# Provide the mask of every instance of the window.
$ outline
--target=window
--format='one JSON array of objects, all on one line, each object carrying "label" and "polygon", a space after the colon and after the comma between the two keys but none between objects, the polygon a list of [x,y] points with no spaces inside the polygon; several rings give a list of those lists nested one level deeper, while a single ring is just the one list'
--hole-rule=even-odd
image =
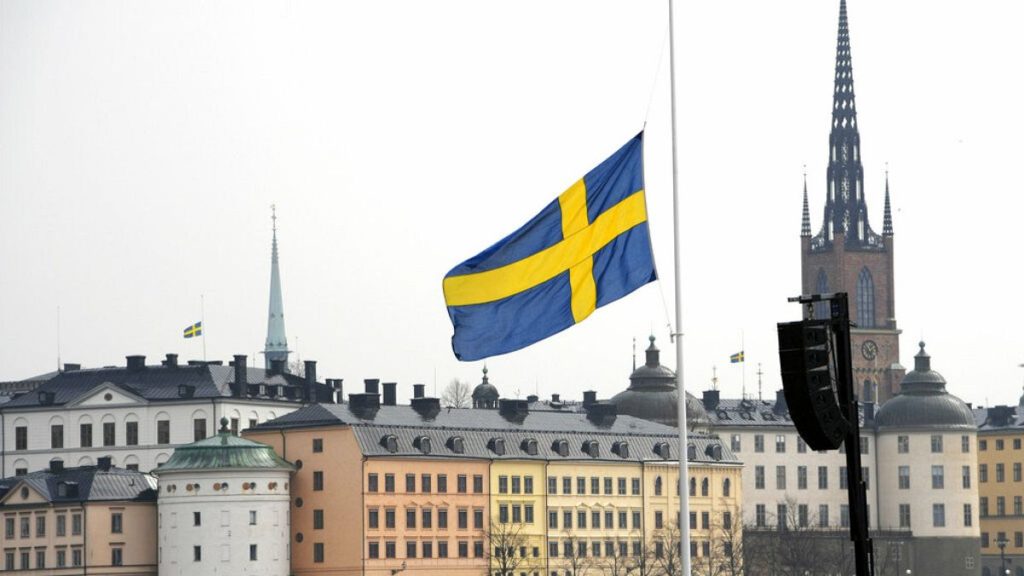
[{"label": "window", "polygon": [[842,490],[846,490],[848,487],[848,483],[847,466],[840,466],[839,471],[839,488]]},{"label": "window", "polygon": [[463,508],[458,510],[457,515],[457,525],[458,529],[468,529],[468,510]]},{"label": "window", "polygon": [[197,511],[193,512],[193,526],[201,526],[201,512]]},{"label": "window", "polygon": [[760,434],[754,435],[755,445],[755,452],[760,453],[764,453],[764,436]]},{"label": "window", "polygon": [[84,423],[80,425],[80,447],[92,447],[93,440],[92,425],[88,423]]},{"label": "window", "polygon": [[989,515],[988,497],[983,496],[979,498],[979,516],[982,518],[988,517]]},{"label": "window", "polygon": [[111,566],[123,566],[123,548],[111,548]]},{"label": "window", "polygon": [[82,565],[82,548],[72,548],[72,565],[76,567]]},{"label": "window", "polygon": [[596,477],[591,477],[590,488],[590,493],[594,495],[600,494],[600,478]]},{"label": "window", "polygon": [[618,528],[623,529],[628,529],[628,516],[627,512],[623,511],[618,511]]},{"label": "window", "polygon": [[379,542],[368,542],[368,557],[374,559],[379,558],[380,556],[379,546]]},{"label": "window", "polygon": [[422,541],[422,558],[429,558],[433,557],[433,553],[432,542],[428,541]]},{"label": "window", "polygon": [[20,521],[20,538],[30,538],[30,517],[24,516],[19,519]]},{"label": "window", "polygon": [[374,473],[369,473],[367,481],[367,491],[373,493],[378,492],[379,487],[378,482],[378,474]]},{"label": "window", "polygon": [[322,491],[324,486],[324,480],[322,471],[313,471],[313,491]]},{"label": "window", "polygon": [[1022,478],[1022,464],[1019,462],[1015,462],[1013,465],[1013,482],[1021,482]]},{"label": "window", "polygon": [[499,476],[498,481],[498,489],[499,493],[504,494],[508,494],[509,490],[508,476]]},{"label": "window", "polygon": [[58,549],[56,552],[56,566],[60,568],[66,567],[67,563],[66,558],[66,550]]},{"label": "window", "polygon": [[395,493],[395,478],[394,474],[385,474],[384,478],[385,480],[385,493]]},{"label": "window", "polygon": [[36,537],[45,537],[46,533],[46,516],[40,515],[36,515]]},{"label": "window", "polygon": [[385,508],[385,528],[390,529],[394,529],[396,526],[396,512],[394,508]]},{"label": "window", "polygon": [[997,516],[1005,516],[1005,496],[998,496],[996,500],[996,506],[997,510],[996,511]]},{"label": "window", "polygon": [[659,476],[655,478],[654,489],[655,495],[658,496],[662,495],[662,478]]},{"label": "window", "polygon": [[[60,514],[56,516],[56,535],[59,537],[64,537],[66,534],[66,520],[67,518],[65,514]],[[13,523],[11,524],[9,538],[13,537]]]},{"label": "window", "polygon": [[15,436],[16,440],[15,445],[15,450],[27,450],[27,426],[19,426],[15,428]]},{"label": "window", "polygon": [[125,427],[125,431],[126,445],[133,446],[138,445],[139,441],[138,436],[138,422],[126,422]]},{"label": "window", "polygon": [[557,511],[549,511],[548,526],[549,529],[558,529],[558,515]]},{"label": "window", "polygon": [[417,545],[416,541],[406,541],[406,558],[417,558]]},{"label": "window", "polygon": [[103,438],[103,446],[114,446],[116,443],[116,432],[115,428],[116,424],[113,422],[106,422],[102,424]]},{"label": "window", "polygon": [[475,529],[482,529],[484,522],[483,520],[484,516],[484,512],[482,508],[477,508],[473,510],[474,526]]},{"label": "window", "polygon": [[1022,449],[1022,443],[1021,438],[1014,438],[1013,441],[1013,449],[1018,450]]},{"label": "window", "polygon": [[[319,542],[313,544],[313,559],[314,563],[324,563],[324,544]],[[386,551],[389,545],[391,554],[389,558],[394,558],[394,542],[387,542],[386,545]]]},{"label": "window", "polygon": [[447,508],[439,508],[437,513],[438,525],[438,529],[447,529],[448,525],[448,512]]},{"label": "window", "polygon": [[572,481],[571,477],[562,477],[562,493],[567,495],[572,493]]},{"label": "window", "polygon": [[722,486],[722,495],[725,497],[730,497],[731,493],[731,480],[728,478],[724,478]]},{"label": "window", "polygon": [[525,476],[524,479],[524,486],[523,486],[525,494],[533,494],[533,476]]},{"label": "window", "polygon": [[779,466],[776,466],[776,488],[780,490],[786,490],[786,468],[783,464]]},{"label": "window", "polygon": [[798,484],[797,488],[802,490],[807,488],[807,466],[798,466],[797,470],[798,472]]},{"label": "window", "polygon": [[563,528],[568,529],[572,528],[572,516],[573,516],[571,511],[563,511]]},{"label": "window", "polygon": [[421,492],[426,493],[430,493],[432,490],[432,476],[429,474],[422,474],[420,479],[421,485]]},{"label": "window", "polygon": [[7,517],[5,520],[5,537],[9,540],[15,538],[15,518],[11,517]]},{"label": "window", "polygon": [[988,483],[988,469],[987,464],[979,464],[979,483]]},{"label": "window", "polygon": [[1019,516],[1024,515],[1024,505],[1022,505],[1022,496],[1018,495],[1014,497],[1014,515]]},{"label": "window", "polygon": [[942,439],[944,438],[940,435],[931,435],[931,453],[943,453],[943,444]]},{"label": "window", "polygon": [[827,504],[820,504],[818,514],[818,527],[823,528],[827,528],[829,525],[829,508]]},{"label": "window", "polygon": [[524,507],[524,513],[525,521],[528,525],[534,523],[534,508],[532,504],[526,504]]},{"label": "window", "polygon": [[457,493],[467,493],[467,475],[457,475]]},{"label": "window", "polygon": [[808,526],[808,520],[809,514],[808,505],[804,504],[798,504],[798,526],[804,528]]},{"label": "window", "polygon": [[202,560],[202,546],[193,546],[193,561],[198,562]]},{"label": "window", "polygon": [[432,528],[432,509],[428,508],[421,509],[421,527],[427,529]]},{"label": "window", "polygon": [[324,509],[313,509],[313,530],[320,530],[324,529]]},{"label": "window", "polygon": [[962,466],[962,487],[966,489],[971,487],[971,466]]},{"label": "window", "polygon": [[964,527],[972,527],[973,523],[972,507],[970,503],[965,503],[963,511],[964,513]]},{"label": "window", "polygon": [[755,525],[758,527],[766,527],[766,508],[764,504],[756,504],[755,509]]},{"label": "window", "polygon": [[437,474],[437,493],[447,493],[447,474]]},{"label": "window", "polygon": [[604,494],[607,495],[611,495],[613,491],[612,492],[613,484],[611,476],[603,478]]},{"label": "window", "polygon": [[483,475],[474,475],[473,480],[473,492],[478,494],[483,492]]},{"label": "window", "polygon": [[735,453],[739,453],[741,450],[741,436],[738,434],[731,434],[731,450]]},{"label": "window", "polygon": [[627,482],[625,477],[621,477],[617,479],[617,494],[622,495],[627,495]]},{"label": "window", "polygon": [[550,476],[547,480],[547,489],[549,494],[557,494],[557,477]]},{"label": "window", "polygon": [[899,504],[899,528],[911,528],[911,509],[909,504]]},{"label": "window", "polygon": [[828,468],[825,466],[818,466],[818,489],[828,489]]},{"label": "window", "polygon": [[777,525],[778,529],[782,530],[786,530],[788,528],[787,521],[788,517],[787,508],[787,504],[777,504]]},{"label": "window", "polygon": [[323,438],[312,438],[312,453],[323,453]]},{"label": "window", "polygon": [[898,489],[910,489],[910,470],[909,466],[903,465],[898,467]]},{"label": "window", "polygon": [[931,467],[932,485],[932,489],[940,489],[944,488],[944,467],[941,465],[934,465]]},{"label": "window", "polygon": [[170,444],[170,420],[157,420],[157,444]]},{"label": "window", "polygon": [[474,558],[480,558],[484,556],[484,550],[483,541],[474,541]]},{"label": "window", "polygon": [[577,477],[577,494],[581,495],[586,494],[586,479],[582,477]]},{"label": "window", "polygon": [[448,558],[448,542],[445,540],[440,540],[437,544],[437,558]]},{"label": "window", "polygon": [[849,528],[850,524],[849,504],[840,504],[840,527],[845,528]]},{"label": "window", "polygon": [[945,511],[944,504],[938,503],[933,504],[933,527],[945,527]]},{"label": "window", "polygon": [[641,491],[641,483],[640,478],[631,478],[631,495],[640,495]]},{"label": "window", "polygon": [[980,438],[978,442],[979,444],[979,451],[986,451],[987,449],[987,440],[981,439]]},{"label": "window", "polygon": [[897,437],[898,453],[909,453],[909,437],[905,435],[901,435]]},{"label": "window", "polygon": [[863,267],[859,275],[857,285],[857,325],[861,328],[871,328],[875,326],[874,318],[875,310],[874,287],[872,275],[867,267]]},{"label": "window", "polygon": [[5,570],[10,571],[15,570],[15,553],[12,551],[5,551]]},{"label": "window", "polygon": [[776,435],[775,442],[775,448],[777,453],[785,453],[786,447],[785,436],[780,434],[781,435]]},{"label": "window", "polygon": [[593,511],[591,515],[591,528],[597,529],[601,527],[601,513],[597,511]]},{"label": "window", "polygon": [[416,508],[406,508],[406,528],[416,528]]},{"label": "window", "polygon": [[51,449],[59,449],[64,447],[63,425],[51,425]]},{"label": "window", "polygon": [[758,464],[755,468],[755,489],[765,489],[765,471],[764,466]]},{"label": "window", "polygon": [[[970,453],[970,437],[967,435],[961,435],[961,449],[962,453]],[[1002,449],[1002,440],[997,440],[997,449]]]},{"label": "window", "polygon": [[655,529],[663,529],[663,513],[660,511],[655,511]]},{"label": "window", "polygon": [[26,570],[30,569],[29,561],[30,557],[30,553],[27,551],[22,551],[20,554],[20,561],[21,569]]},{"label": "window", "polygon": [[249,513],[249,525],[256,525],[257,523],[257,511],[255,510],[250,510]]},{"label": "window", "polygon": [[405,479],[405,491],[408,493],[416,493],[416,474],[406,474]]},{"label": "window", "polygon": [[82,514],[72,514],[72,535],[75,536],[81,535],[82,531]]},{"label": "window", "polygon": [[372,508],[368,510],[368,528],[373,529],[377,529],[379,526],[379,510],[376,508]]},{"label": "window", "polygon": [[194,419],[193,423],[194,441],[199,441],[205,439],[207,436],[207,431],[206,418],[200,419]]},{"label": "window", "polygon": [[1003,463],[997,463],[995,473],[996,471],[996,482],[1005,482],[1005,468]]},{"label": "window", "polygon": [[499,506],[499,522],[503,524],[509,522],[509,508],[507,504],[503,504]]},{"label": "window", "polygon": [[632,514],[632,528],[637,530],[640,529],[641,523],[641,513],[638,511],[634,511]]},{"label": "window", "polygon": [[807,453],[807,444],[802,438],[798,436],[797,439],[797,453]]}]

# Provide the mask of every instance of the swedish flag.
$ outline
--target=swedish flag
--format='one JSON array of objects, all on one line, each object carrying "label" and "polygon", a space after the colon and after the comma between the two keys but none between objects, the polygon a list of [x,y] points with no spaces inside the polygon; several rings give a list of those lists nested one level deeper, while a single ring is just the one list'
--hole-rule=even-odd
[{"label": "swedish flag", "polygon": [[649,235],[643,180],[642,132],[561,194],[525,225],[487,249],[452,269],[443,280],[443,291],[454,330],[452,341],[455,356],[464,362],[518,350],[561,331],[587,318],[596,308],[608,304],[657,279]]},{"label": "swedish flag", "polygon": [[743,350],[730,356],[730,363],[741,363],[745,361],[745,355]]},{"label": "swedish flag", "polygon": [[188,339],[202,335],[202,322],[198,322],[184,329],[184,338]]}]

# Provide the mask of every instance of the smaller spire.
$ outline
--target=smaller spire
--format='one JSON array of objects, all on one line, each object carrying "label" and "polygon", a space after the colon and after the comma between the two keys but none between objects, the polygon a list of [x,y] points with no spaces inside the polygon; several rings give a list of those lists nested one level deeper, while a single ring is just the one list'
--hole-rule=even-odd
[{"label": "smaller spire", "polygon": [[889,177],[888,166],[886,166],[885,179],[885,198],[884,207],[883,230],[883,236],[888,237],[893,237],[893,232],[892,219],[890,198],[889,185]]},{"label": "smaller spire", "polygon": [[807,189],[807,182],[806,165],[804,166],[803,183],[803,208],[802,213],[801,236],[803,238],[810,238],[811,236],[810,214],[809,209]]},{"label": "smaller spire", "polygon": [[659,350],[655,344],[655,337],[653,334],[649,336],[650,345],[646,351],[646,361],[645,365],[649,367],[656,367],[660,365]]},{"label": "smaller spire", "polygon": [[919,344],[920,350],[915,356],[915,371],[922,372],[927,372],[931,370],[930,365],[930,356],[925,350],[925,342],[920,340]]}]

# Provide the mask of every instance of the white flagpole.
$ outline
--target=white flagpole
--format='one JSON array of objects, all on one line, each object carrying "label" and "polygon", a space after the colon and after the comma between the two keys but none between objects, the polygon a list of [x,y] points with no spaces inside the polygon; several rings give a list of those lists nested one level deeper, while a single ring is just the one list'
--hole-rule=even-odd
[{"label": "white flagpole", "polygon": [[691,572],[689,511],[688,437],[686,414],[686,394],[684,384],[683,342],[682,323],[682,305],[680,239],[677,148],[676,125],[676,93],[675,86],[673,0],[668,0],[669,9],[670,55],[669,61],[670,69],[671,124],[672,146],[672,169],[675,287],[675,333],[672,335],[676,345],[676,375],[678,398],[677,404],[679,431],[679,478],[680,512],[679,518],[681,571],[682,576],[690,576]]}]

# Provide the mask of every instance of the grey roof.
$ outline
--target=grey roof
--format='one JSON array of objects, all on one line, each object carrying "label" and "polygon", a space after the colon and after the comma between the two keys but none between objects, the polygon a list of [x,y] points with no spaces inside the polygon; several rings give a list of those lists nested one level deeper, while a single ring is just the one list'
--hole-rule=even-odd
[{"label": "grey roof", "polygon": [[[507,418],[495,409],[443,409],[432,419],[423,417],[410,406],[382,406],[370,417],[360,418],[346,405],[318,404],[309,406],[259,425],[255,429],[281,429],[344,425],[352,426],[363,453],[368,456],[400,456],[461,458],[565,460],[594,460],[581,449],[585,440],[595,440],[600,450],[596,459],[606,461],[637,461],[662,459],[654,451],[655,444],[665,442],[671,447],[670,458],[678,457],[678,429],[634,417],[619,415],[612,422],[601,425],[593,423],[583,412],[557,410],[530,411],[522,418]],[[738,464],[738,458],[715,436],[693,434],[689,439],[698,452],[694,461]],[[615,442],[628,442],[628,458],[622,458],[611,450]],[[552,449],[556,440],[567,440],[568,454],[564,458]],[[494,438],[504,439],[505,455],[498,454],[489,446]],[[462,454],[453,451],[449,441],[454,437],[461,437],[465,446]],[[525,449],[524,440],[537,440],[537,455],[530,455]],[[430,438],[430,452],[426,455],[419,447],[419,437]],[[394,436],[395,452],[390,451],[383,439],[389,435]],[[717,460],[711,454],[721,455]]]},{"label": "grey roof", "polygon": [[486,365],[483,369],[483,375],[481,383],[475,386],[472,392],[472,397],[475,400],[490,401],[497,401],[499,398],[499,393],[496,387],[490,383],[487,375],[488,371]]},{"label": "grey roof", "polygon": [[220,432],[215,436],[176,448],[171,458],[153,472],[157,475],[169,471],[241,469],[272,469],[293,470],[294,466],[279,457],[269,445],[237,437],[228,428],[228,418],[222,418]]},{"label": "grey roof", "polygon": [[[645,364],[635,369],[630,376],[630,385],[628,389],[612,397],[609,402],[616,405],[619,413],[633,416],[672,426],[678,426],[678,396],[675,373],[660,363],[660,352],[655,343],[655,337],[650,335],[650,344],[646,352]],[[688,426],[695,428],[708,425],[709,417],[699,400],[687,392],[686,397],[686,416]]]},{"label": "grey roof", "polygon": [[[157,480],[149,474],[114,467],[82,466],[63,470],[55,473],[48,470],[33,472],[26,475],[0,479],[0,499],[23,483],[40,493],[49,502],[110,501],[155,501],[157,497]],[[58,486],[62,483],[68,483],[77,486],[77,495],[72,491],[65,496],[60,496]]]},{"label": "grey roof", "polygon": [[969,407],[959,398],[947,392],[945,379],[930,367],[930,357],[925,351],[925,343],[921,341],[919,353],[915,357],[915,369],[906,375],[901,384],[901,392],[881,406],[875,418],[878,428],[938,428],[972,430],[977,428],[974,415]]},{"label": "grey roof", "polygon": [[1004,406],[980,407],[972,409],[975,423],[980,433],[985,432],[1004,432],[1013,431],[1024,432],[1024,410],[1019,406]]},{"label": "grey roof", "polygon": [[[784,399],[778,398],[775,400],[733,399],[721,399],[713,409],[707,409],[712,425],[712,430],[716,427],[789,428],[795,428],[787,406]],[[861,428],[873,426],[873,418],[865,418],[866,413],[873,414],[874,408],[874,403],[859,403],[858,408]]]},{"label": "grey roof", "polygon": [[[185,385],[194,387],[192,398],[206,399],[232,396],[231,386],[234,382],[234,367],[206,363],[198,365],[158,366],[148,366],[138,369],[129,369],[125,367],[111,367],[65,371],[45,382],[32,392],[20,395],[3,405],[3,409],[41,406],[40,392],[53,392],[53,402],[47,405],[63,405],[74,401],[98,386],[109,383],[150,401],[173,401],[183,399],[179,394],[179,386]],[[295,403],[302,401],[305,380],[295,375],[274,373],[263,369],[246,368],[246,383],[252,388],[259,385],[275,386],[283,385],[290,396],[273,398],[280,401]],[[317,400],[326,401],[334,394],[329,386],[316,383]]]}]

